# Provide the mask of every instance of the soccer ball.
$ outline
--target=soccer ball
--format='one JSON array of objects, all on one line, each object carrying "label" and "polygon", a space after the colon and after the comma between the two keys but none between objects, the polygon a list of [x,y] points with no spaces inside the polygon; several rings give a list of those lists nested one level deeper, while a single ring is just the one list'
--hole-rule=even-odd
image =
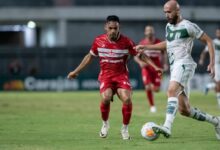
[{"label": "soccer ball", "polygon": [[157,134],[153,131],[152,127],[156,125],[154,122],[149,122],[145,123],[142,127],[141,132],[142,137],[150,141],[156,140],[159,136],[159,134]]}]

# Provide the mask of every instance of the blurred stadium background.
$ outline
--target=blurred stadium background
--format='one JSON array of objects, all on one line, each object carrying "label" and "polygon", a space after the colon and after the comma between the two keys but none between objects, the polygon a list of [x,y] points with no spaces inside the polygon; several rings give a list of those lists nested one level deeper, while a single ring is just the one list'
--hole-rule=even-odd
[{"label": "blurred stadium background", "polygon": [[[67,73],[75,68],[80,62],[83,57],[89,50],[94,37],[104,32],[103,27],[106,16],[113,14],[118,15],[121,20],[121,31],[132,39],[137,43],[142,38],[145,25],[149,24],[155,27],[157,37],[164,40],[164,30],[166,22],[162,7],[166,0],[72,0],[0,0],[0,90],[8,91],[9,90],[24,90],[31,91],[36,90],[40,91],[49,90],[61,91],[70,90],[92,90],[98,88],[97,77],[99,71],[98,60],[92,63],[89,68],[81,73],[78,79],[70,81],[66,79]],[[214,39],[215,30],[220,24],[220,0],[211,0],[207,1],[201,0],[178,0],[181,6],[183,17],[196,23]],[[210,80],[207,74],[205,67],[198,66],[195,76],[191,83],[193,89],[201,90],[204,84]],[[130,76],[134,89],[142,89],[142,85],[139,67],[132,60],[129,62]],[[205,46],[199,42],[194,42],[193,55],[197,62],[200,53]],[[167,72],[164,76],[163,90],[166,88],[169,76]]]}]

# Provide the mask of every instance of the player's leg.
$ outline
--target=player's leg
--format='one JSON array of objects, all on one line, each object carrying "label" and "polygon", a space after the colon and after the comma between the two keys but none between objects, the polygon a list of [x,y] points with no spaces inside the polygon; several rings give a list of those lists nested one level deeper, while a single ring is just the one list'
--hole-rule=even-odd
[{"label": "player's leg", "polygon": [[156,109],[154,101],[154,95],[153,90],[154,88],[152,82],[152,78],[150,74],[150,70],[146,67],[144,68],[142,68],[142,79],[144,84],[146,96],[147,96],[147,99],[149,103],[150,108],[150,112],[154,113],[155,111],[156,113]]},{"label": "player's leg", "polygon": [[103,123],[100,133],[100,137],[104,138],[107,137],[109,128],[109,123],[108,118],[109,120],[110,104],[111,99],[112,101],[113,95],[114,94],[111,88],[105,88],[105,86],[101,86],[102,88],[100,89],[101,95],[101,97],[102,99],[100,103],[100,107],[101,115]]},{"label": "player's leg", "polygon": [[[151,88],[153,89],[150,89],[154,92],[159,92],[160,91],[160,87],[162,78],[158,73],[159,72],[153,71],[152,74],[153,72],[152,77],[152,84]],[[156,112],[156,106],[154,105],[155,106],[151,107],[150,111],[152,112]],[[153,100],[154,102],[154,99]]]},{"label": "player's leg", "polygon": [[205,85],[204,94],[207,95],[209,91],[215,89],[216,88],[216,84],[213,82],[211,82]]},{"label": "player's leg", "polygon": [[176,115],[178,108],[178,96],[180,92],[181,92],[183,88],[178,82],[174,81],[170,81],[169,86],[167,92],[168,98],[167,103],[166,116],[165,121],[163,125],[164,129],[167,132],[162,133],[166,136],[164,137],[169,137],[171,135],[171,131],[172,125],[176,116]]},{"label": "player's leg", "polygon": [[171,134],[171,131],[172,125],[176,116],[176,113],[178,109],[178,96],[182,89],[182,87],[179,83],[174,81],[170,81],[167,93],[168,97],[167,105],[166,114],[165,122],[164,122],[163,126],[157,126],[153,128],[157,133],[161,133],[166,137],[168,138]]},{"label": "player's leg", "polygon": [[216,136],[219,140],[220,138],[220,117],[216,117],[204,112],[203,112],[197,108],[195,108],[190,106],[188,98],[184,92],[179,95],[179,111],[181,115],[192,118],[199,121],[205,121],[214,125],[216,132]]},{"label": "player's leg", "polygon": [[[159,74],[158,73],[155,69],[151,67],[152,68],[153,76],[152,76],[153,90],[155,92],[159,92],[160,90],[161,83],[162,79],[162,76]],[[154,62],[158,67],[162,68],[160,60],[160,58],[158,58],[154,60]]]},{"label": "player's leg", "polygon": [[219,108],[220,108],[220,64],[216,64],[215,67],[215,74],[216,88],[216,95]]},{"label": "player's leg", "polygon": [[172,125],[176,115],[176,113],[178,109],[179,104],[178,96],[180,95],[184,88],[187,84],[194,73],[194,72],[196,65],[194,64],[190,65],[180,64],[175,63],[174,66],[171,67],[171,77],[167,93],[168,97],[166,114],[166,118],[163,126],[162,127],[160,126],[155,128],[155,132],[160,133],[162,133],[165,137],[169,137],[171,135],[171,131]]},{"label": "player's leg", "polygon": [[218,81],[216,81],[216,95],[219,108],[220,108],[220,80]]},{"label": "player's leg", "polygon": [[123,123],[121,130],[122,138],[125,140],[130,139],[130,136],[128,130],[128,126],[130,122],[130,120],[132,113],[132,107],[131,94],[131,90],[127,89],[119,88],[118,87],[117,92],[119,98],[122,102],[123,103],[122,106]]},{"label": "player's leg", "polygon": [[101,95],[102,99],[100,104],[100,108],[103,122],[104,121],[108,121],[109,114],[110,108],[110,101],[112,100],[113,96],[113,92],[111,88],[106,89],[103,93],[102,91]]}]

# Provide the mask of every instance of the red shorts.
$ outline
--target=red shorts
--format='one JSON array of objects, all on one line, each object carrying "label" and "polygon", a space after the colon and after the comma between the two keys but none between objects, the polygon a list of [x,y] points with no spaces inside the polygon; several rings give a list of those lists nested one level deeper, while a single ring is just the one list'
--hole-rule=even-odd
[{"label": "red shorts", "polygon": [[[154,68],[150,66],[148,66],[143,68],[142,69],[142,78],[144,85],[147,85],[151,83],[155,86],[160,87],[162,78]],[[157,59],[152,61],[159,67],[161,67],[159,58],[157,61]]]},{"label": "red shorts", "polygon": [[116,76],[111,78],[103,78],[99,80],[100,82],[100,93],[104,92],[106,89],[111,88],[113,90],[114,94],[117,93],[117,89],[119,88],[126,89],[130,91],[132,90],[132,88],[130,82],[128,78],[128,75],[118,75],[120,76]]}]

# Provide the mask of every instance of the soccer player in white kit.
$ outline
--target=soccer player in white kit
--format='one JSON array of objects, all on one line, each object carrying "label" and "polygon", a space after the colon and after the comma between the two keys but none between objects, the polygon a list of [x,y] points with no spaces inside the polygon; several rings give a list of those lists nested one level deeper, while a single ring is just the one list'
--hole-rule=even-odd
[{"label": "soccer player in white kit", "polygon": [[[216,37],[213,41],[213,43],[215,50],[215,77],[214,79],[215,83],[208,83],[206,86],[205,90],[206,94],[209,90],[210,89],[215,89],[216,93],[216,96],[219,108],[220,108],[220,28],[219,28],[217,29],[216,30]],[[204,64],[205,55],[207,54],[208,50],[208,46],[206,46],[204,50],[202,52],[200,56],[199,64],[202,65]]]},{"label": "soccer player in white kit", "polygon": [[209,123],[213,124],[216,132],[216,136],[220,141],[220,117],[216,117],[209,114],[205,113],[194,107],[190,106],[189,99],[189,82],[194,74],[196,66],[197,66],[193,59],[191,55],[192,48],[194,39],[198,39],[203,42],[207,44],[209,50],[210,58],[210,62],[207,69],[213,78],[215,73],[214,66],[214,49],[212,44],[212,40],[195,24],[189,21],[182,18],[180,12],[180,7],[178,3],[174,0],[170,0],[164,4],[164,12],[166,17],[168,21],[166,28],[166,40],[158,44],[152,45],[138,45],[134,48],[141,51],[148,50],[167,50],[170,67],[171,78],[169,84],[168,90],[167,92],[168,98],[166,114],[166,118],[164,124],[161,126],[158,125],[153,128],[156,133],[161,134],[168,138],[171,134],[171,128],[176,115],[178,109],[181,115],[195,119],[199,121],[205,121]]}]

